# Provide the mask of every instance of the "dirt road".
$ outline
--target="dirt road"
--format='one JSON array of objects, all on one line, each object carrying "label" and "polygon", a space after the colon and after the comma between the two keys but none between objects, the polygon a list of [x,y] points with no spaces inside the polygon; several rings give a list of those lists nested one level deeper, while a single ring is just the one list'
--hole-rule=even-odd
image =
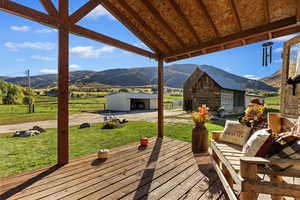
[{"label": "dirt road", "polygon": [[[14,131],[26,130],[30,129],[34,126],[39,126],[43,128],[56,128],[57,126],[57,121],[55,120],[48,120],[46,121],[41,121],[24,123],[20,124],[4,125],[0,126],[0,134],[9,133],[16,132]],[[111,113],[115,116],[126,119],[129,121],[144,121],[155,122],[157,119],[157,112],[151,112],[153,111],[149,112],[123,112]],[[69,120],[69,124],[70,126],[79,125],[86,122],[90,123],[94,123],[103,122],[104,117],[110,114],[95,114],[87,113],[85,114],[75,114],[70,116]],[[185,113],[184,111],[180,110],[167,110],[163,113],[166,117],[173,116],[181,115]]]}]

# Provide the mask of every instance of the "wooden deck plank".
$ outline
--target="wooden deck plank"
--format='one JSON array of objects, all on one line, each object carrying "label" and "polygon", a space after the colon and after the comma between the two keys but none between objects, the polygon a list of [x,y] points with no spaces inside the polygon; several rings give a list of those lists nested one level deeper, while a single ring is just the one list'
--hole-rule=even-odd
[{"label": "wooden deck plank", "polygon": [[[13,186],[13,184],[20,184],[23,180],[24,182],[27,180],[47,170],[53,166],[49,166],[51,167],[46,167],[24,173],[2,178],[0,180],[0,189]],[[91,155],[85,156],[71,161],[68,165],[65,165],[59,168],[60,169],[56,171],[50,174],[52,176],[73,170],[76,168],[81,168],[90,165],[86,165],[90,162],[96,158],[97,157],[96,153]],[[122,148],[123,147],[117,147],[112,149],[111,154],[113,155],[111,159],[109,159],[107,163],[109,163],[117,160],[121,158],[124,158],[124,154],[129,155],[135,155],[137,146],[140,143],[133,143],[135,144],[126,145]],[[156,137],[149,139],[149,144],[150,148],[153,146],[155,141]],[[166,138],[165,137],[165,142],[174,141],[174,139]]]},{"label": "wooden deck plank", "polygon": [[[139,155],[140,151],[137,151],[134,159],[129,159],[125,162],[121,160],[114,165],[110,165],[108,168],[104,162],[103,168],[102,166],[98,167],[92,167],[88,170],[85,170],[80,173],[72,173],[72,175],[62,179],[60,179],[60,183],[50,184],[56,187],[46,188],[42,188],[38,194],[28,195],[28,192],[25,199],[41,198],[45,196],[48,196],[54,193],[61,191],[69,191],[68,189],[73,186],[83,188],[82,184],[87,184],[93,181],[98,181],[99,177],[110,172],[114,172],[112,173],[117,175],[116,170],[121,169],[119,173],[124,173],[127,168],[129,169],[132,167],[139,167],[137,166],[143,167],[143,162],[145,162],[147,157],[151,154],[151,149],[147,149],[145,154]],[[174,141],[166,143],[164,147],[168,149],[172,149],[172,147],[176,148],[181,147],[179,141]],[[29,194],[33,192],[36,193],[37,191],[35,187],[29,192]]]},{"label": "wooden deck plank", "polygon": [[[112,149],[112,155],[109,159],[102,163],[97,160],[95,154],[79,158],[60,168],[54,168],[51,166],[0,179],[0,199],[19,199],[23,200],[46,199],[106,199],[110,200],[115,199],[156,199],[221,199],[228,199],[223,193],[223,188],[218,186],[219,182],[216,173],[212,168],[209,157],[203,155],[202,157],[194,157],[191,151],[191,144],[186,142],[172,139],[166,137],[161,141],[155,137],[150,139],[149,147],[141,151],[137,149],[138,143],[134,143],[120,147]],[[234,162],[238,159],[234,156],[230,159]]]},{"label": "wooden deck plank", "polygon": [[[28,187],[25,189],[27,190],[34,187],[41,185],[45,185],[53,181],[57,181],[56,182],[52,184],[59,185],[58,181],[60,180],[64,181],[68,181],[72,180],[73,176],[78,176],[74,178],[78,178],[87,174],[92,173],[96,170],[98,171],[106,169],[110,167],[118,165],[120,163],[124,163],[128,164],[130,163],[134,163],[136,159],[140,159],[140,157],[147,157],[151,152],[151,148],[155,144],[151,144],[149,148],[144,151],[140,151],[136,152],[137,151],[137,147],[135,147],[135,151],[132,153],[131,151],[128,155],[124,156],[124,154],[118,155],[116,157],[112,156],[108,161],[109,162],[105,162],[101,165],[97,166],[97,170],[93,165],[93,161],[97,162],[96,155],[94,158],[84,165],[80,165],[79,167],[73,168],[61,169],[57,171],[54,172],[48,176],[37,182],[32,184]],[[169,145],[173,142],[178,143],[177,141],[173,140],[167,140],[165,144]],[[39,190],[35,188],[35,193]],[[61,170],[64,172],[59,172]]]},{"label": "wooden deck plank", "polygon": [[[83,197],[102,188],[106,188],[114,183],[116,183],[120,182],[128,177],[134,176],[145,168],[145,163],[146,165],[147,160],[143,159],[143,162],[139,165],[135,164],[135,166],[129,166],[125,168],[120,168],[120,172],[119,174],[114,171],[113,171],[98,178],[91,179],[85,182],[83,182],[75,186],[71,187],[66,190],[62,190],[59,192],[53,193],[53,195],[48,196],[45,199],[61,198],[64,197],[64,199],[76,199],[82,197]],[[165,160],[166,160],[173,156],[173,155],[182,151],[188,147],[180,146],[176,149],[169,148],[174,151],[169,153],[165,155],[162,155],[161,160],[163,164]]]}]

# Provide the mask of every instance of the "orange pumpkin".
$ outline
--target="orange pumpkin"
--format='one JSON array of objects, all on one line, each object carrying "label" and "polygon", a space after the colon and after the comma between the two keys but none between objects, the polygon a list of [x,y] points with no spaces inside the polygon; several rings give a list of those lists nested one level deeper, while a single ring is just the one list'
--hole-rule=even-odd
[{"label": "orange pumpkin", "polygon": [[143,146],[147,146],[148,144],[148,139],[146,138],[141,138],[140,141],[140,145]]}]

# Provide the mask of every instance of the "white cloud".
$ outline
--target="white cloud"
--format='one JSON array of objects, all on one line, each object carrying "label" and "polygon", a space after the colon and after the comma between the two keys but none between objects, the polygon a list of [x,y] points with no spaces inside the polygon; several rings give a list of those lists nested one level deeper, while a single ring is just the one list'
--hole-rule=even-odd
[{"label": "white cloud", "polygon": [[12,25],[14,26],[10,26],[10,29],[14,31],[25,32],[27,32],[31,29],[27,26],[16,26]]},{"label": "white cloud", "polygon": [[48,42],[27,42],[19,43],[7,42],[3,45],[6,47],[10,49],[11,50],[18,51],[19,49],[26,48],[36,49],[43,50],[50,50],[54,49],[55,45],[54,43]]},{"label": "white cloud", "polygon": [[35,33],[42,34],[48,34],[53,32],[55,30],[47,29],[38,29],[40,30],[36,30]]},{"label": "white cloud", "polygon": [[87,16],[87,18],[90,18],[95,20],[102,16],[108,16],[113,19],[115,18],[102,6],[100,5],[98,6],[90,12]]},{"label": "white cloud", "polygon": [[81,67],[80,66],[75,64],[71,64],[70,66],[69,64],[69,68],[73,69],[77,69]]},{"label": "white cloud", "polygon": [[257,80],[261,78],[262,77],[255,76],[257,75],[248,74],[243,76],[243,77],[250,79]]},{"label": "white cloud", "polygon": [[31,56],[32,59],[45,61],[49,61],[53,60],[53,58],[46,56],[32,55],[34,56]]},{"label": "white cloud", "polygon": [[44,69],[40,70],[40,73],[49,74],[53,74],[57,73],[57,70],[55,69]]},{"label": "white cloud", "polygon": [[274,42],[284,42],[288,40],[293,38],[294,37],[298,35],[296,34],[290,34],[292,35],[288,35],[281,37],[273,39]]},{"label": "white cloud", "polygon": [[92,46],[78,46],[70,49],[70,53],[76,56],[78,56],[84,58],[96,58],[100,56],[101,54],[108,53],[113,53],[115,49],[115,47],[107,46],[101,47],[103,48],[96,48]]},{"label": "white cloud", "polygon": [[276,63],[282,63],[282,59],[278,59],[278,60],[273,61]]},{"label": "white cloud", "polygon": [[283,50],[283,48],[276,48],[274,51],[278,53],[281,53]]}]

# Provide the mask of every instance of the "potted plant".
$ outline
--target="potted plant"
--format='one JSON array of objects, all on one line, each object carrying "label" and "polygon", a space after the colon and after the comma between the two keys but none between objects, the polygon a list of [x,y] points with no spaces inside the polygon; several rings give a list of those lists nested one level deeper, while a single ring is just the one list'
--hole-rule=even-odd
[{"label": "potted plant", "polygon": [[209,113],[209,109],[206,105],[202,105],[198,107],[198,112],[193,112],[192,115],[193,121],[195,122],[195,126],[192,131],[192,149],[193,153],[207,153],[208,151],[208,131],[206,127],[205,128],[205,123],[211,119],[211,115]]}]

